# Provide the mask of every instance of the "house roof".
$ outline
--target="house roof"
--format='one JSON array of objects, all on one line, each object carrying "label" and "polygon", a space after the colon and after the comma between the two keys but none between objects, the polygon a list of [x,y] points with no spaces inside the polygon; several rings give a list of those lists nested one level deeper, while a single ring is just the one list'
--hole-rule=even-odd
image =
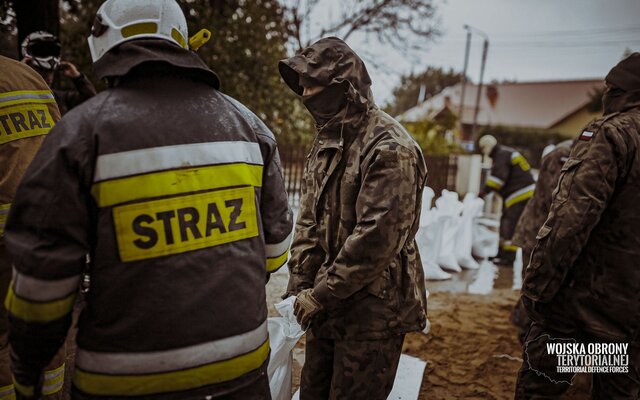
[{"label": "house roof", "polygon": [[[590,92],[604,87],[604,79],[587,79],[583,80],[526,82],[509,82],[485,85],[482,90],[477,125],[501,125],[540,128],[548,128],[584,107],[590,100]],[[461,92],[461,83],[446,88],[440,93],[401,114],[398,118],[400,121],[409,122],[432,119],[445,108],[449,108],[456,116],[459,112]],[[478,85],[468,82],[465,89],[465,99],[463,107],[463,123],[472,125],[473,121]],[[490,101],[488,93],[493,95],[494,101]]]}]

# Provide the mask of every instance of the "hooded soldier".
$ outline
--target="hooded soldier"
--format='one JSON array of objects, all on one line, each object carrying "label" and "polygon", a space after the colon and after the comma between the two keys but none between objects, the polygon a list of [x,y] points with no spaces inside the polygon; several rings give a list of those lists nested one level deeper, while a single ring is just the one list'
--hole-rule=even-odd
[{"label": "hooded soldier", "polygon": [[307,331],[305,363],[301,380],[301,399],[385,399],[392,388],[405,332],[423,330],[426,322],[426,303],[424,281],[420,258],[414,238],[418,228],[422,192],[427,172],[423,155],[418,145],[400,124],[376,106],[370,89],[371,80],[363,62],[344,41],[331,36],[320,40],[293,57],[279,62],[279,70],[286,84],[298,95],[315,120],[318,132],[306,162],[300,211],[296,225],[289,264],[291,272],[287,295],[296,295],[295,312],[297,319]]},{"label": "hooded soldier", "polygon": [[609,343],[627,343],[622,356],[628,356],[628,362],[603,365],[601,361],[590,362],[589,367],[619,368],[608,373],[593,373],[592,398],[629,399],[638,398],[640,391],[640,271],[637,261],[640,257],[640,132],[640,53],[634,53],[613,68],[605,78],[607,88],[602,101],[606,116],[591,123],[578,136],[567,160],[563,165],[548,216],[538,231],[530,262],[526,270],[522,292],[522,302],[533,322],[527,334],[523,365],[519,373],[516,398],[558,398],[571,385],[572,373],[564,374],[557,370],[559,357],[547,353],[548,342]]}]

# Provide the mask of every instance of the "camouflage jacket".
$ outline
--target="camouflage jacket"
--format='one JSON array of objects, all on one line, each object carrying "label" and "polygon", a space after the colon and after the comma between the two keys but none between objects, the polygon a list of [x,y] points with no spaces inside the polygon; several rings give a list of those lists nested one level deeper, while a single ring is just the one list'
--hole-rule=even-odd
[{"label": "camouflage jacket", "polygon": [[530,263],[526,270],[523,288],[523,302],[532,320],[566,331],[578,329],[609,340],[626,340],[637,338],[640,330],[640,269],[636,261],[640,258],[640,156],[640,90],[629,94],[624,105],[615,112],[593,122],[580,134],[561,173],[547,220],[539,230]]},{"label": "camouflage jacket", "polygon": [[505,208],[531,197],[534,187],[534,180],[527,160],[516,150],[506,146],[496,145],[490,154],[492,161],[492,168],[485,185],[483,191],[487,193],[493,190],[497,191],[504,200],[504,204]]},{"label": "camouflage jacket", "polygon": [[335,82],[346,82],[348,101],[344,109],[318,132],[306,162],[300,212],[297,220],[289,264],[291,274],[287,294],[295,294],[306,288],[314,288],[314,295],[324,306],[325,310],[315,317],[312,326],[315,336],[325,338],[376,339],[424,328],[426,320],[426,302],[424,280],[420,258],[414,238],[418,226],[422,191],[426,178],[426,165],[420,148],[400,124],[375,106],[369,88],[370,82],[362,61],[340,39],[331,38],[320,41],[293,58],[281,61],[280,70],[285,80],[296,92],[299,74],[318,80],[325,85]]},{"label": "camouflage jacket", "polygon": [[[523,248],[523,254],[530,255],[536,242],[536,234],[538,230],[543,224],[548,214],[552,199],[552,194],[558,182],[562,166],[568,158],[571,147],[571,141],[569,140],[561,143],[547,155],[542,159],[538,178],[535,185],[535,189],[533,197],[528,201],[517,225],[512,241],[516,245]],[[528,264],[528,258],[523,261]]]}]

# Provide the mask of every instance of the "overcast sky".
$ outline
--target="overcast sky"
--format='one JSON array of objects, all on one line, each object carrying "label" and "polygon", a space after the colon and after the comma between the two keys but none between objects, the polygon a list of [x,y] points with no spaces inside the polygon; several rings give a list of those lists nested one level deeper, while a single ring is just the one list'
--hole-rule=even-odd
[{"label": "overcast sky", "polygon": [[[373,91],[379,104],[383,104],[392,98],[391,92],[402,73],[423,71],[429,64],[462,71],[466,34],[463,25],[467,24],[486,32],[490,42],[484,81],[509,79],[518,81],[563,80],[586,78],[603,78],[611,67],[620,60],[626,48],[640,52],[640,0],[437,0],[439,8],[440,27],[443,33],[422,56],[422,61],[418,63],[409,62],[400,55],[389,49],[375,48],[365,42],[363,37],[354,37],[347,41],[356,50],[374,52],[391,66],[390,71],[376,70],[370,67],[373,83]],[[473,33],[468,74],[476,82],[479,76],[482,47],[482,37]]]}]

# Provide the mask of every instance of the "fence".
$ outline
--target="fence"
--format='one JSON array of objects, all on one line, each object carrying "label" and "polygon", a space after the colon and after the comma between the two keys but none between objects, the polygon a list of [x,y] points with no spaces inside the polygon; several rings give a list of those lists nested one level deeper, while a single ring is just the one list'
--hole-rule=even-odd
[{"label": "fence", "polygon": [[[285,187],[287,191],[291,205],[295,207],[299,206],[301,186],[305,163],[308,152],[308,147],[295,144],[279,144],[279,150],[282,163],[285,182]],[[428,170],[428,176],[427,185],[433,189],[438,197],[443,189],[451,190],[455,190],[457,169],[457,156],[434,156],[425,158]]]}]

